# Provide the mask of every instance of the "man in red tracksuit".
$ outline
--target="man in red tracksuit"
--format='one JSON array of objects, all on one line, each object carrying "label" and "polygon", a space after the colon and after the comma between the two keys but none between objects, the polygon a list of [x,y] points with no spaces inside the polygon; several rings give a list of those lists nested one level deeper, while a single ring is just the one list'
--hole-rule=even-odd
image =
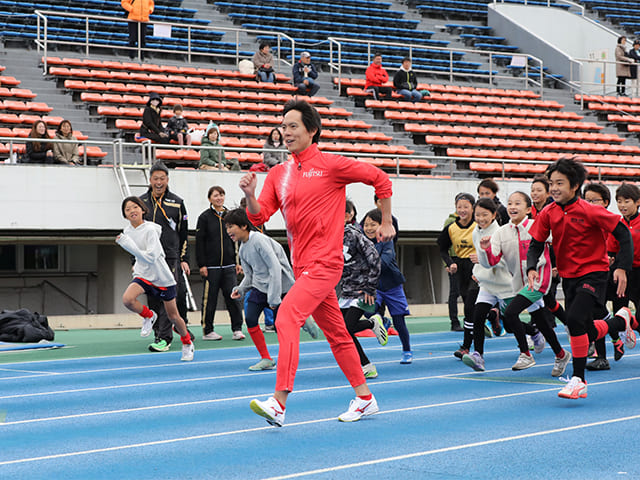
[{"label": "man in red tracksuit", "polygon": [[275,394],[266,401],[252,400],[251,409],[265,418],[273,426],[283,426],[286,400],[293,387],[299,356],[300,329],[309,315],[313,316],[330,344],[334,357],[356,393],[356,398],[351,401],[348,411],[339,416],[340,421],[354,421],[378,411],[378,406],[366,383],[355,346],[346,328],[337,300],[335,288],[341,277],[343,265],[343,239],[346,184],[360,182],[376,187],[376,195],[380,198],[383,217],[378,236],[382,240],[390,240],[395,234],[392,224],[391,211],[392,184],[385,173],[372,165],[343,157],[320,152],[317,145],[321,129],[321,120],[317,111],[305,101],[292,100],[286,104],[284,111],[283,130],[284,141],[292,156],[288,161],[272,168],[267,176],[259,198],[254,197],[257,184],[256,174],[252,172],[242,177],[239,184],[247,199],[247,212],[251,223],[262,225],[280,208],[285,220],[296,282],[285,297],[278,311],[277,328],[279,348]]}]

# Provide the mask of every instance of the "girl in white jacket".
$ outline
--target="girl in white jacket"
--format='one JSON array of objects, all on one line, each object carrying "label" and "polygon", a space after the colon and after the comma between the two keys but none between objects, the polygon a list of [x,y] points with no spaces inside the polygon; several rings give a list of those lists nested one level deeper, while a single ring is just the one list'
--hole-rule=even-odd
[{"label": "girl in white jacket", "polygon": [[515,192],[509,197],[507,209],[511,222],[501,227],[490,237],[483,237],[480,242],[480,248],[486,254],[478,257],[480,264],[487,267],[497,265],[501,259],[505,260],[508,268],[513,277],[513,291],[518,293],[505,309],[503,320],[506,328],[514,334],[521,352],[516,363],[512,366],[512,370],[522,370],[535,365],[535,361],[529,350],[525,326],[518,317],[523,310],[528,310],[534,323],[540,331],[533,336],[535,353],[539,353],[544,350],[545,338],[556,355],[552,376],[560,377],[571,359],[571,354],[560,346],[554,330],[545,317],[543,309],[544,305],[542,299],[551,287],[552,268],[548,243],[537,263],[538,280],[534,285],[534,289],[530,291],[525,280],[527,276],[526,268],[527,260],[527,253],[531,239],[529,231],[534,221],[527,217],[531,210],[531,198],[523,192]]},{"label": "girl in white jacket", "polygon": [[[503,258],[494,267],[487,267],[486,253],[480,249],[480,243],[482,238],[493,235],[500,227],[496,219],[497,211],[497,206],[493,200],[488,198],[482,198],[475,204],[474,211],[476,227],[472,235],[473,243],[477,253],[470,256],[471,260],[475,263],[473,270],[473,275],[480,286],[473,314],[473,336],[474,352],[463,354],[462,361],[467,365],[477,371],[484,371],[484,343],[485,335],[484,326],[488,313],[497,304],[501,310],[505,307],[505,300],[514,296],[512,285],[512,277]],[[481,257],[485,258],[483,264],[478,263]]]},{"label": "girl in white jacket", "polygon": [[182,361],[192,361],[194,354],[194,347],[185,323],[178,312],[176,304],[176,281],[165,260],[165,255],[160,240],[161,228],[158,224],[144,221],[144,216],[147,212],[147,206],[137,197],[132,196],[124,199],[122,203],[122,214],[130,223],[116,239],[116,243],[136,258],[133,270],[133,280],[123,294],[123,303],[127,308],[143,317],[143,324],[140,335],[145,337],[150,334],[153,324],[157,318],[157,314],[141,303],[137,298],[144,293],[162,299],[168,316],[174,327],[180,335],[182,343]]}]

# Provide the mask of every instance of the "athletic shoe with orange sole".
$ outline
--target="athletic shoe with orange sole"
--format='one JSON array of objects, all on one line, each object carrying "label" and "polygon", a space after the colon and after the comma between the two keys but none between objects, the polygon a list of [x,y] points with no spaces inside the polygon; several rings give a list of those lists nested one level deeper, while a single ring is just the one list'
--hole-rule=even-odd
[{"label": "athletic shoe with orange sole", "polygon": [[626,348],[633,349],[636,344],[636,336],[635,331],[631,328],[632,319],[636,319],[628,307],[622,307],[615,315],[620,317],[624,319],[625,323],[625,329],[624,334],[621,333],[620,335],[624,342]]},{"label": "athletic shoe with orange sole", "polygon": [[585,381],[574,375],[565,386],[559,391],[558,396],[561,398],[571,399],[586,398],[587,396],[587,385]]}]

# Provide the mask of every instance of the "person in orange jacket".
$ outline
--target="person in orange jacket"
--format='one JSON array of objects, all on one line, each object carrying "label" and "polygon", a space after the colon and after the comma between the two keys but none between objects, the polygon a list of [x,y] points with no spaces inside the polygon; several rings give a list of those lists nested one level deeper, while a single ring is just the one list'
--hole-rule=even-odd
[{"label": "person in orange jacket", "polygon": [[373,93],[375,99],[378,100],[382,96],[391,98],[391,86],[384,86],[385,83],[388,82],[389,78],[387,71],[382,66],[382,55],[379,53],[375,53],[372,64],[366,69],[365,77],[366,79],[365,86],[365,90]]},{"label": "person in orange jacket", "polygon": [[154,9],[154,0],[121,0],[121,6],[128,12],[129,46],[129,57],[133,60],[136,56],[136,52],[135,48],[138,44],[138,34],[139,36],[140,60],[144,59],[144,49],[146,45],[146,25],[141,25],[149,21],[149,17]]}]

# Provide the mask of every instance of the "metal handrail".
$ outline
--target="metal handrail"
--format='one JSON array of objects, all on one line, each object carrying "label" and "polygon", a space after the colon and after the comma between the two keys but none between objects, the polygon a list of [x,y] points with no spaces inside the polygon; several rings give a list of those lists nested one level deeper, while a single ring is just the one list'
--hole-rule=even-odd
[{"label": "metal handrail", "polygon": [[[375,46],[377,51],[386,47],[400,47],[409,51],[408,56],[412,59],[414,49],[421,49],[437,50],[447,54],[449,63],[449,70],[445,73],[440,71],[414,68],[415,73],[425,73],[435,75],[445,75],[449,77],[449,81],[453,81],[455,77],[474,77],[488,79],[489,85],[493,85],[495,80],[508,78],[512,80],[513,76],[503,75],[493,75],[493,69],[497,66],[494,60],[494,55],[504,55],[506,52],[499,51],[462,48],[437,47],[417,42],[407,43],[379,41],[375,40],[363,40],[333,36],[328,38],[330,48],[329,67],[332,72],[337,72],[338,78],[338,88],[340,89],[343,68],[366,70],[372,59],[373,51],[371,47]],[[459,73],[453,71],[454,54],[461,53],[470,53],[488,57],[489,65],[489,74],[477,73]],[[352,62],[342,56],[343,47],[342,43],[356,43],[366,45],[367,49],[367,65],[363,65]],[[530,78],[528,74],[530,62],[542,72],[544,67],[543,60],[532,55],[523,53],[516,53],[517,56],[526,57],[525,70],[523,81],[526,89],[532,84],[539,87],[542,99],[544,95],[544,87],[541,74],[541,81],[537,82]]]},{"label": "metal handrail", "polygon": [[[49,11],[50,10],[35,10],[37,28],[35,42],[39,50],[42,49],[44,57],[43,66],[45,74],[47,70],[47,58],[49,44],[73,45],[84,47],[86,57],[90,52],[90,48],[110,48],[124,50],[135,50],[139,61],[141,61],[141,52],[169,53],[174,54],[187,54],[187,63],[192,63],[192,55],[211,57],[234,57],[236,66],[240,59],[240,42],[239,37],[240,33],[268,34],[277,36],[277,71],[281,72],[281,65],[294,66],[292,62],[287,61],[285,55],[281,55],[281,42],[286,41],[291,44],[292,59],[295,59],[295,39],[281,32],[272,30],[253,30],[237,28],[197,25],[187,23],[163,22],[155,22],[151,19],[150,24],[156,23],[173,27],[187,28],[187,51],[147,47],[142,50],[138,41],[137,47],[132,47],[106,43],[97,44],[90,41],[90,20],[101,20],[122,23],[124,28],[129,21],[121,16],[110,16]],[[192,51],[192,33],[193,29],[200,30],[221,31],[235,34],[235,55],[230,55],[214,53]],[[85,20],[84,41],[73,41],[51,40],[48,34],[49,16],[59,17],[80,18]],[[139,22],[138,29],[142,28],[142,24]]]},{"label": "metal handrail", "polygon": [[[14,144],[19,145],[30,142],[51,143],[74,144],[85,147],[85,146],[90,145],[110,147],[115,146],[114,141],[105,140],[101,141],[97,140],[67,140],[52,138],[11,137],[4,137],[0,136],[0,142],[4,143],[8,143],[9,151],[9,159],[16,158],[13,156],[19,152],[14,148]],[[86,147],[83,150],[83,163],[86,167],[88,157]]]}]

